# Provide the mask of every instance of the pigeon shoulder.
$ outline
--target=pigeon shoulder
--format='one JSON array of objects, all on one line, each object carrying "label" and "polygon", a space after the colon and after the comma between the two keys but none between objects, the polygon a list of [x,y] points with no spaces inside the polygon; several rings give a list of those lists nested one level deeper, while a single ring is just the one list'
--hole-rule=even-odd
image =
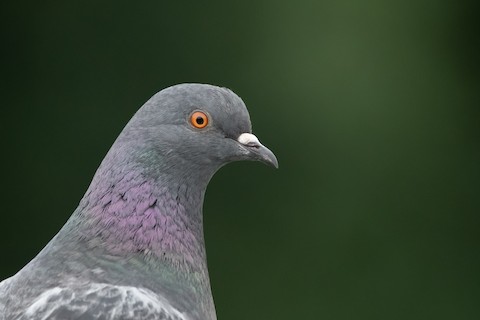
[{"label": "pigeon shoulder", "polygon": [[10,282],[12,281],[13,276],[12,276],[0,282],[0,320],[4,320],[5,315],[5,311],[6,305],[5,305],[7,297],[7,293],[10,286]]},{"label": "pigeon shoulder", "polygon": [[73,286],[65,287],[53,287],[46,290],[36,297],[20,315],[16,314],[18,318],[23,320],[32,319],[47,319],[51,320],[70,319],[141,319],[164,320],[189,320],[189,317],[176,309],[164,298],[147,289],[129,286],[122,286],[99,283],[93,283],[77,287]]}]

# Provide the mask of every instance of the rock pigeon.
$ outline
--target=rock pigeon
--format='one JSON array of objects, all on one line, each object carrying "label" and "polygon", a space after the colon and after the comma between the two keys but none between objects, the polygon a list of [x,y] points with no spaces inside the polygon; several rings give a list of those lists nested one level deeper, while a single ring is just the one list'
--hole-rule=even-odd
[{"label": "rock pigeon", "polygon": [[203,84],[181,84],[164,89],[156,94],[142,106],[128,123],[114,143],[96,172],[90,185],[75,211],[59,232],[34,259],[16,274],[0,283],[0,319],[134,319],[205,320],[217,319],[210,286],[204,241],[202,207],[207,184],[217,170],[229,162],[241,160],[254,160],[278,167],[276,156],[252,134],[249,114],[243,101],[229,89]]}]

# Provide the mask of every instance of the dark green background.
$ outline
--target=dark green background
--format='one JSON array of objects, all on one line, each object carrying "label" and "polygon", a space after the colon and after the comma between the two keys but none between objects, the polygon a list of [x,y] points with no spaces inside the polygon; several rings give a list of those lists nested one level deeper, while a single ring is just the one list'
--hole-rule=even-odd
[{"label": "dark green background", "polygon": [[246,2],[210,1],[73,1],[1,2],[1,151],[0,236],[1,252],[0,279],[11,275],[29,261],[62,226],[81,198],[103,156],[132,114],[156,91],[180,82],[204,82],[230,87],[244,99],[250,111],[255,133],[277,154],[281,168],[276,171],[256,163],[236,163],[223,168],[211,181],[205,203],[206,238],[212,284],[219,319],[480,319],[480,134],[480,60],[478,7],[474,1],[269,1]]}]

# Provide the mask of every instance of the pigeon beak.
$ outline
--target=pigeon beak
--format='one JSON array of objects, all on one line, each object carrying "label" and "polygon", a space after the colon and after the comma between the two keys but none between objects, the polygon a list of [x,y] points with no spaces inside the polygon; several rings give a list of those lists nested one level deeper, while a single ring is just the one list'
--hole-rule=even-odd
[{"label": "pigeon beak", "polygon": [[263,145],[260,142],[256,136],[252,134],[248,133],[242,133],[236,140],[249,151],[252,158],[252,160],[256,160],[272,166],[278,169],[278,161],[276,157],[273,152]]}]

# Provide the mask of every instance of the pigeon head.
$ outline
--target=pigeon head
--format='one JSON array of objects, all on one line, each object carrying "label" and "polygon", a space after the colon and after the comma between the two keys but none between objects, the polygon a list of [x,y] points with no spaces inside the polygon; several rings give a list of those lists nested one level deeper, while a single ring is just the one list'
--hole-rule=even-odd
[{"label": "pigeon head", "polygon": [[177,178],[183,175],[193,176],[201,174],[210,176],[223,165],[233,161],[246,160],[260,161],[278,168],[278,163],[276,157],[269,149],[262,145],[252,132],[250,118],[244,103],[237,95],[228,89],[205,84],[181,84],[164,89],[153,96],[137,113],[127,125],[118,140],[124,145],[129,145],[129,153],[133,153],[138,161],[143,162],[143,167],[148,167],[156,171],[173,173]]}]

